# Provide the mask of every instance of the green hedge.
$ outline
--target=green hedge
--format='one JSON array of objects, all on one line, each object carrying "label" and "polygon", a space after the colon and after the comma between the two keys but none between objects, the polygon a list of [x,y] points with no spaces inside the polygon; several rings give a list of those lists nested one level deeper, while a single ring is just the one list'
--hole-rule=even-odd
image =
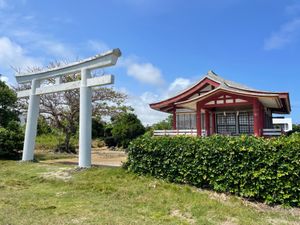
[{"label": "green hedge", "polygon": [[276,203],[295,206],[300,206],[300,134],[295,134],[288,137],[284,137],[267,139],[250,136],[230,137],[217,135],[205,138],[189,137],[184,136],[168,137],[153,137],[145,135],[133,141],[128,148],[128,162],[124,165],[128,170],[141,174],[147,174],[173,182],[190,184],[199,187],[212,189],[221,192],[227,192],[252,199],[263,201],[269,204]]}]

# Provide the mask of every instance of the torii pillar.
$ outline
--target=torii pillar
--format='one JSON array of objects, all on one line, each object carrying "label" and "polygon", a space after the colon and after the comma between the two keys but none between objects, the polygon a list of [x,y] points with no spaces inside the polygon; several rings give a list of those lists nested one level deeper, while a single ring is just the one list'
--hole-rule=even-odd
[{"label": "torii pillar", "polygon": [[27,117],[27,122],[26,126],[24,143],[22,159],[24,161],[28,161],[33,160],[34,155],[35,139],[37,132],[37,125],[39,113],[40,96],[36,94],[36,90],[40,85],[40,81],[36,79],[33,79],[32,82],[31,88],[31,92],[29,98],[29,103]]},{"label": "torii pillar", "polygon": [[91,165],[91,137],[92,121],[91,123],[92,117],[92,92],[91,87],[87,87],[87,79],[92,77],[90,71],[86,69],[82,69],[81,71],[81,75],[80,98],[80,107],[79,130],[79,167],[90,167]]}]

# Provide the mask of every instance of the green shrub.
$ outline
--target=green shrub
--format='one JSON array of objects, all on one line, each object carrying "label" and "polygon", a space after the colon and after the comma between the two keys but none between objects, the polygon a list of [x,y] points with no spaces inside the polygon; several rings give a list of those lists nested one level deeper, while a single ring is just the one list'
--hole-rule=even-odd
[{"label": "green shrub", "polygon": [[230,137],[217,135],[205,138],[181,136],[171,137],[152,137],[148,135],[143,136],[133,141],[128,148],[128,161],[125,166],[128,170],[141,174],[148,174],[158,178],[162,178],[172,182],[184,183],[193,185],[204,188],[209,188],[221,192],[227,192],[252,199],[263,201],[269,204],[277,203],[295,206],[300,206],[300,134],[295,134],[288,137],[283,137],[270,139],[258,138],[251,136]]},{"label": "green shrub", "polygon": [[290,135],[294,133],[300,133],[300,125],[298,124],[293,124],[292,126],[292,130],[287,132],[286,134],[289,136]]},{"label": "green shrub", "polygon": [[98,138],[94,139],[92,139],[92,148],[101,148],[106,146],[104,141],[102,139]]},{"label": "green shrub", "polygon": [[107,146],[111,147],[112,146],[116,146],[120,147],[127,148],[130,142],[131,141],[137,137],[145,133],[145,129],[141,122],[134,113],[122,113],[112,119],[112,123],[106,126],[104,133],[104,140]]},{"label": "green shrub", "polygon": [[111,136],[107,137],[104,137],[104,141],[106,146],[109,147],[113,147],[117,146],[117,144],[115,138]]},{"label": "green shrub", "polygon": [[76,150],[75,146],[70,143],[66,144],[67,143],[60,143],[55,147],[54,151],[56,152],[63,153],[72,153],[76,154]]},{"label": "green shrub", "polygon": [[17,100],[17,96],[14,90],[9,87],[6,83],[0,80],[0,157],[8,159],[15,159],[20,157],[20,151],[23,146],[23,130],[18,121],[18,111],[16,110],[17,106],[16,102]]},{"label": "green shrub", "polygon": [[92,121],[92,137],[93,139],[98,138],[102,138],[104,135],[105,127],[105,123],[99,118],[93,118]]},{"label": "green shrub", "polygon": [[37,131],[37,135],[49,134],[52,133],[52,129],[51,127],[43,116],[41,116],[38,118]]},{"label": "green shrub", "polygon": [[18,111],[16,110],[17,106],[16,101],[17,103],[17,96],[15,91],[11,88],[4,82],[0,80],[0,126],[5,128],[7,127],[9,122],[12,121],[17,121],[18,119]]},{"label": "green shrub", "polygon": [[19,159],[21,155],[21,151],[23,147],[23,144],[24,134],[22,129],[18,122],[14,121],[10,121],[7,126],[6,128],[0,127],[0,158],[11,159]]},{"label": "green shrub", "polygon": [[157,123],[152,125],[151,128],[154,130],[170,130],[174,128],[172,128],[173,120],[173,115],[169,115],[167,118]]}]

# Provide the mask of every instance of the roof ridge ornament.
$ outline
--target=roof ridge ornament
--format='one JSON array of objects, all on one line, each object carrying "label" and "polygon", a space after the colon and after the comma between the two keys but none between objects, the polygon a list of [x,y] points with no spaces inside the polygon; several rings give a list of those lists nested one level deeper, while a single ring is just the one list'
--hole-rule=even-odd
[{"label": "roof ridge ornament", "polygon": [[209,70],[207,73],[207,75],[211,75],[218,76],[213,70]]}]

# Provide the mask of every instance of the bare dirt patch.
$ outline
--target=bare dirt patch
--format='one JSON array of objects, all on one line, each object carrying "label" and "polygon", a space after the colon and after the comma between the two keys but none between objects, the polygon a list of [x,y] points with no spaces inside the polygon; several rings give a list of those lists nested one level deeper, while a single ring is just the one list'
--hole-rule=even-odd
[{"label": "bare dirt patch", "polygon": [[222,221],[221,225],[235,225],[239,224],[237,219],[235,218],[228,218],[223,222]]},{"label": "bare dirt patch", "polygon": [[257,210],[257,211],[264,212],[279,212],[283,213],[286,212],[291,215],[300,217],[300,208],[287,208],[280,205],[272,206],[270,206],[266,204],[258,202],[253,202],[246,199],[240,198],[241,199],[243,204],[247,206],[249,206]]},{"label": "bare dirt patch", "polygon": [[268,222],[273,225],[300,225],[300,222],[292,221],[290,221],[282,219],[280,219],[276,218],[278,219],[271,218],[273,219],[268,219]]},{"label": "bare dirt patch", "polygon": [[40,174],[44,179],[57,179],[65,181],[69,181],[72,177],[72,173],[74,172],[74,169],[67,168],[59,168],[54,171],[45,172]]},{"label": "bare dirt patch", "polygon": [[196,222],[191,213],[187,212],[181,212],[180,210],[176,209],[177,210],[172,210],[170,213],[170,215],[177,218],[181,220],[183,220],[189,223],[190,224],[195,224],[195,222]]},{"label": "bare dirt patch", "polygon": [[232,197],[240,199],[243,205],[253,208],[258,211],[261,212],[276,212],[287,213],[293,216],[297,216],[300,217],[300,208],[291,207],[291,208],[286,207],[279,205],[271,206],[261,202],[253,201],[248,200],[248,199],[232,195],[225,193],[219,193],[211,190],[207,190],[199,188],[197,188],[196,191],[201,192],[207,193],[210,198],[219,201],[219,202],[231,204],[230,199]]},{"label": "bare dirt patch", "polygon": [[216,200],[220,202],[226,202],[230,197],[224,193],[218,193],[213,191],[209,191],[208,194],[210,198]]},{"label": "bare dirt patch", "polygon": [[[119,167],[121,167],[123,162],[127,161],[127,154],[123,151],[112,151],[107,148],[108,147],[102,147],[104,148],[100,148],[92,149],[92,165],[95,166]],[[76,155],[72,158],[57,159],[51,160],[46,160],[42,162],[44,163],[51,164],[55,164],[59,163],[62,164],[66,164],[77,165],[78,163],[78,155]]]}]

